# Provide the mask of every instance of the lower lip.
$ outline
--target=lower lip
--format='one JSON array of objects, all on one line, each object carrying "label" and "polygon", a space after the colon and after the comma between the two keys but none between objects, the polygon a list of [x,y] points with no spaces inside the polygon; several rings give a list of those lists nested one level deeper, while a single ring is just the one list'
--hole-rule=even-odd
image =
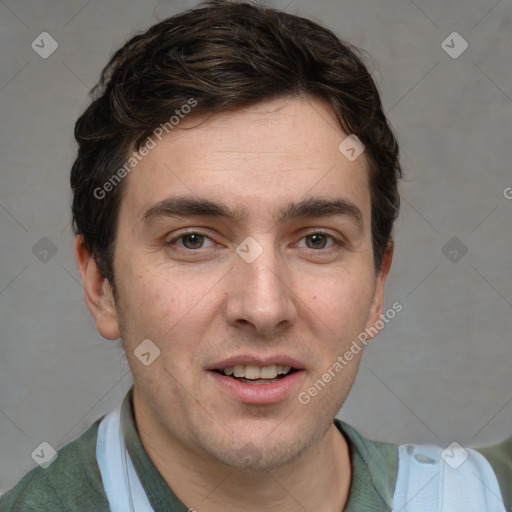
[{"label": "lower lip", "polygon": [[304,380],[305,370],[298,370],[293,373],[273,383],[259,384],[249,384],[241,382],[233,378],[225,376],[213,371],[208,372],[214,382],[218,385],[230,396],[238,401],[246,404],[263,405],[277,403],[281,401],[295,391],[297,391],[300,384]]}]

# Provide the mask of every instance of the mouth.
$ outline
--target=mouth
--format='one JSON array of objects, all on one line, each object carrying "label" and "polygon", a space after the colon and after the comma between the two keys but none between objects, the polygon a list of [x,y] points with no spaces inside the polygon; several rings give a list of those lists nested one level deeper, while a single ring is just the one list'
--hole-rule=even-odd
[{"label": "mouth", "polygon": [[239,382],[254,385],[269,384],[277,382],[298,371],[299,370],[288,365],[273,364],[268,366],[261,367],[251,364],[238,364],[233,366],[228,366],[222,369],[213,369],[214,372],[227,377],[234,379]]},{"label": "mouth", "polygon": [[249,356],[228,359],[208,369],[207,373],[213,386],[224,394],[240,403],[255,405],[264,405],[275,404],[284,400],[296,393],[304,383],[306,372],[299,362],[287,357],[282,357],[259,359]]}]

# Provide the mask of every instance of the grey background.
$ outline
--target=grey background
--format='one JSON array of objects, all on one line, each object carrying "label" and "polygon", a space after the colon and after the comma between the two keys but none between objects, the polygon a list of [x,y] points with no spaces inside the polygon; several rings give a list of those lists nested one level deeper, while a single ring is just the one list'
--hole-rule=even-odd
[{"label": "grey background", "polygon": [[[512,309],[511,234],[512,203],[503,193],[512,183],[511,159],[512,81],[512,0],[451,0],[445,1],[371,0],[289,0],[268,3],[294,13],[311,17],[368,51],[386,110],[398,136],[408,180],[402,186],[403,208],[395,230],[396,253],[387,291],[387,307],[399,300],[405,307],[368,348],[354,389],[339,416],[371,437],[396,442],[429,442],[445,445],[453,441],[470,446],[491,443],[512,434],[512,374],[510,338]],[[30,455],[43,440],[59,449],[120,401],[132,382],[118,343],[100,338],[85,306],[72,251],[73,238],[70,228],[68,175],[76,151],[72,133],[75,120],[88,102],[87,95],[111,53],[134,33],[196,2],[143,0],[52,0],[46,1],[0,0],[0,157],[0,327],[0,491],[5,491],[35,464]],[[42,59],[30,46],[43,30],[49,32],[60,46],[48,59]],[[455,30],[470,44],[458,59],[450,58],[440,44]],[[445,256],[442,248],[455,235],[468,251],[457,263]]]}]

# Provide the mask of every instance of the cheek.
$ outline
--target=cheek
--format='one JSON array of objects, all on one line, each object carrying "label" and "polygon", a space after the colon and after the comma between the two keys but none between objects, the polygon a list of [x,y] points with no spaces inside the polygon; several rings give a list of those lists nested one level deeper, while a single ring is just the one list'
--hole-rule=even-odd
[{"label": "cheek", "polygon": [[334,276],[319,278],[311,278],[304,280],[301,288],[302,292],[300,296],[304,297],[304,301],[307,306],[305,309],[318,318],[318,323],[322,324],[335,335],[342,333],[344,338],[346,334],[354,334],[347,331],[364,328],[372,302],[375,283],[373,278],[366,273],[360,272],[358,273],[340,273]]},{"label": "cheek", "polygon": [[160,341],[164,332],[169,330],[176,321],[173,316],[180,314],[176,307],[181,303],[177,299],[176,290],[167,282],[148,270],[134,271],[133,267],[126,266],[123,273],[117,272],[124,278],[117,280],[119,302],[118,313],[123,326],[122,330],[124,342],[134,347],[142,340],[148,338],[155,342],[160,347]]},{"label": "cheek", "polygon": [[163,354],[179,354],[182,360],[184,354],[192,355],[199,339],[211,323],[212,317],[218,308],[216,290],[194,278],[186,279],[160,272],[156,268],[134,274],[128,274],[120,294],[123,298],[122,319],[126,327],[126,338],[130,346],[135,345],[143,339],[149,338],[157,345]]}]

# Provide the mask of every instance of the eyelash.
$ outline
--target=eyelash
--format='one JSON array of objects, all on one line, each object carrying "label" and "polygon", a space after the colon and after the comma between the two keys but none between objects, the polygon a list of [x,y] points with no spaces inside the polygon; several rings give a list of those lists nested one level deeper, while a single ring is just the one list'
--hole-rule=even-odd
[{"label": "eyelash", "polygon": [[[314,231],[304,235],[301,239],[302,240],[308,237],[319,235],[326,237],[332,240],[333,244],[331,247],[318,249],[314,249],[306,248],[311,250],[315,252],[327,252],[330,248],[331,250],[337,246],[340,247],[344,245],[344,242],[329,234],[322,231]],[[177,246],[176,242],[180,240],[189,235],[198,235],[206,238],[212,240],[209,236],[199,231],[190,231],[182,233],[178,236],[169,241],[164,244],[168,247],[173,246]],[[202,248],[194,249],[190,249],[181,247],[177,250],[188,252],[199,252]]]}]

